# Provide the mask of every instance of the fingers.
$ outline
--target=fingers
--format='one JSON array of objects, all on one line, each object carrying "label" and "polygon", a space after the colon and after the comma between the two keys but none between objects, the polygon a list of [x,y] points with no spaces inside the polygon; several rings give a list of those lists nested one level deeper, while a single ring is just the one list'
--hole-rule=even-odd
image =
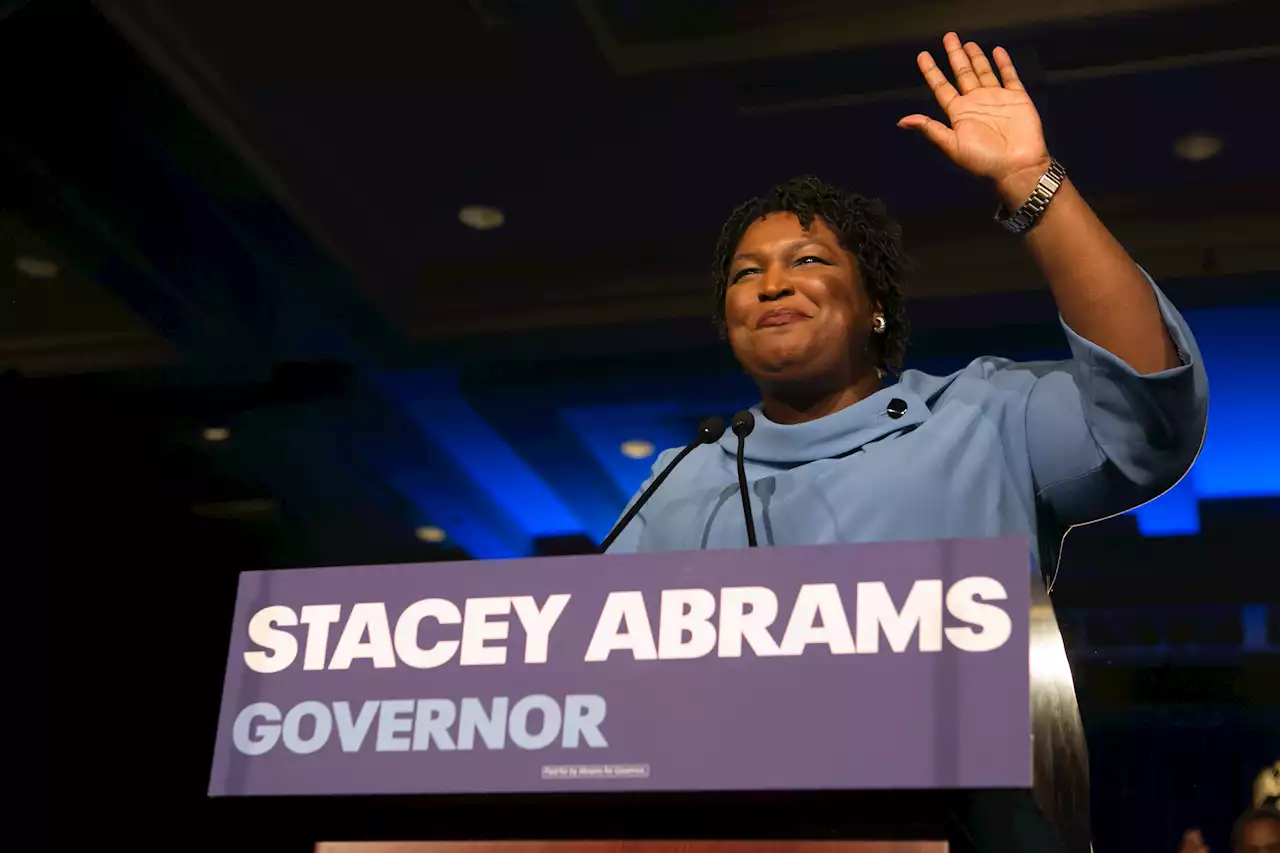
[{"label": "fingers", "polygon": [[932,57],[930,53],[926,51],[920,53],[917,58],[917,64],[940,107],[945,111],[949,105],[959,94],[947,79]]},{"label": "fingers", "polygon": [[990,63],[980,47],[975,42],[967,42],[964,46],[964,51],[971,63],[981,86],[989,88],[1001,88],[1001,82],[996,76]]},{"label": "fingers", "polygon": [[951,68],[956,79],[956,84],[961,94],[966,94],[978,88],[982,85],[957,34],[951,31],[944,36],[943,45],[948,57]]},{"label": "fingers", "polygon": [[[1001,47],[996,47],[993,54],[996,70],[978,45],[972,41],[962,45],[957,33],[949,32],[944,36],[943,45],[956,81],[954,87],[927,50],[917,55],[917,65],[940,107],[945,111],[956,98],[980,88],[1004,88],[1015,90],[1024,89],[1007,51]],[[1000,72],[997,78],[996,69]]]},{"label": "fingers", "polygon": [[1025,90],[1008,53],[1003,47],[996,47],[993,52],[993,56],[1005,88],[1013,90]]},{"label": "fingers", "polygon": [[899,120],[898,126],[905,129],[920,131],[934,144],[953,160],[957,152],[958,144],[955,132],[944,124],[922,114],[913,114]]}]

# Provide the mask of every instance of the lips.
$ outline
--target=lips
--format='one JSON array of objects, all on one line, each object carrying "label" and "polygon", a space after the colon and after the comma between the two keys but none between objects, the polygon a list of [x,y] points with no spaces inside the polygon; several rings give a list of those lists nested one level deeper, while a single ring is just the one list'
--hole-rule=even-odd
[{"label": "lips", "polygon": [[808,316],[796,310],[787,308],[777,308],[769,311],[760,317],[757,323],[757,328],[762,328],[788,325],[798,321],[808,319]]}]

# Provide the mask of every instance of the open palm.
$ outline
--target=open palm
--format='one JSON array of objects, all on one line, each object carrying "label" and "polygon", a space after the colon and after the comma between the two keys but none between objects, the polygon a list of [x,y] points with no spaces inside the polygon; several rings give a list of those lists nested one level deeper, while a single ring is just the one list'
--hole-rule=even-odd
[{"label": "open palm", "polygon": [[957,83],[953,86],[928,52],[921,52],[917,59],[919,68],[945,114],[950,126],[921,114],[908,115],[899,121],[899,127],[921,131],[955,163],[973,174],[999,182],[1025,171],[1044,170],[1050,161],[1038,112],[1021,83],[1007,51],[998,46],[993,53],[1000,77],[979,46],[972,42],[962,45],[956,33],[948,33],[942,41]]}]

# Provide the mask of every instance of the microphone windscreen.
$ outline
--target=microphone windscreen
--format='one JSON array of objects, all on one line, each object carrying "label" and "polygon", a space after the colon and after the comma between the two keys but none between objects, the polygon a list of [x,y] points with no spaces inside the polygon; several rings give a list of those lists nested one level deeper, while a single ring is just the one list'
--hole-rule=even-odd
[{"label": "microphone windscreen", "polygon": [[701,443],[706,444],[716,443],[726,430],[726,424],[724,418],[718,415],[715,415],[706,419],[699,424],[698,433],[698,438]]},{"label": "microphone windscreen", "polygon": [[750,434],[754,428],[755,421],[753,413],[748,410],[741,410],[734,415],[732,419],[732,430],[735,435],[744,438]]}]

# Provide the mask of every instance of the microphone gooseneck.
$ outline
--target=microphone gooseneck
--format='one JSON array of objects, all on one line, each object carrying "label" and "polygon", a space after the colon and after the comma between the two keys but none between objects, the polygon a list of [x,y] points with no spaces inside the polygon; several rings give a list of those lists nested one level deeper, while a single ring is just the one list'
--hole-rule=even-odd
[{"label": "microphone gooseneck", "polygon": [[736,413],[732,419],[732,430],[738,439],[737,448],[737,472],[739,488],[743,509],[748,542],[748,547],[757,547],[757,540],[750,500],[744,462],[745,444],[746,437],[753,431],[755,423],[754,415],[748,410],[743,410]]},{"label": "microphone gooseneck", "polygon": [[719,416],[713,416],[701,422],[698,427],[697,437],[679,452],[675,458],[659,473],[613,528],[600,547],[600,553],[605,553],[625,528],[634,518],[660,486],[675,467],[698,446],[717,442],[726,430],[725,420]]}]

